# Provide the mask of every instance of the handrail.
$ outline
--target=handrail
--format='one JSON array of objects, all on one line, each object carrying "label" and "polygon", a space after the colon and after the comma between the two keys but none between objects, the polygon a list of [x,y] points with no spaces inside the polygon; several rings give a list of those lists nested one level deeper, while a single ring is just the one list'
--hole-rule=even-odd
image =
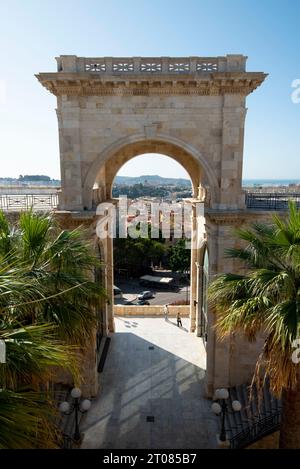
[{"label": "handrail", "polygon": [[278,430],[280,425],[281,417],[281,411],[276,411],[270,415],[260,418],[259,418],[254,422],[250,424],[248,428],[241,431],[235,434],[230,440],[230,449],[242,449],[254,443],[260,439]]},{"label": "handrail", "polygon": [[246,207],[251,209],[272,210],[284,210],[288,209],[288,205],[289,201],[294,201],[299,208],[300,206],[300,193],[287,192],[285,193],[268,193],[246,192]]}]

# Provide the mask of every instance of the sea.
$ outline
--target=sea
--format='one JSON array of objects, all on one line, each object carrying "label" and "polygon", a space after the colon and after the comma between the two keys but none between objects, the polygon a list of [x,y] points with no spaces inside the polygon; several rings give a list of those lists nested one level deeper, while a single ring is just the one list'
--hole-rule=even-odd
[{"label": "sea", "polygon": [[243,186],[248,187],[258,187],[256,186],[268,187],[275,186],[273,187],[280,186],[299,185],[300,183],[300,178],[298,179],[243,179],[242,184]]}]

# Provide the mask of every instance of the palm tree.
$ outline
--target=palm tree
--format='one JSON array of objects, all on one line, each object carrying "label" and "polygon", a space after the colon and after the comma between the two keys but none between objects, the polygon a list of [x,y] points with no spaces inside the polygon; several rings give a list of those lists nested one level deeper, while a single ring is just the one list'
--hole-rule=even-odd
[{"label": "palm tree", "polygon": [[75,380],[79,377],[75,349],[58,342],[53,325],[36,325],[6,330],[2,323],[0,337],[6,343],[6,364],[1,364],[0,373],[0,449],[7,448],[56,448],[59,442],[60,436],[56,423],[57,415],[57,409],[50,393],[48,393],[43,384],[51,378],[51,370],[55,367],[59,367],[71,372]]},{"label": "palm tree", "polygon": [[250,341],[254,341],[259,332],[264,331],[265,335],[264,348],[258,359],[254,379],[258,384],[260,375],[269,378],[271,391],[278,396],[282,396],[283,407],[280,434],[280,448],[300,448],[300,364],[291,359],[295,348],[295,340],[300,338],[300,212],[294,203],[290,203],[288,216],[284,219],[274,215],[272,224],[255,223],[250,229],[237,229],[237,235],[244,244],[244,248],[227,250],[227,256],[241,261],[247,270],[245,275],[225,274],[218,276],[211,284],[209,290],[209,301],[216,309],[217,318],[216,325],[218,336],[223,338],[232,332],[242,332]]},{"label": "palm tree", "polygon": [[0,340],[4,341],[6,348],[6,362],[0,367],[0,378],[1,388],[6,388],[15,389],[26,386],[39,388],[39,385],[44,383],[50,380],[54,371],[52,367],[60,367],[70,372],[75,380],[79,380],[77,351],[77,347],[59,341],[56,334],[57,326],[50,324],[33,325],[24,327],[8,325],[2,323],[0,326]]},{"label": "palm tree", "polygon": [[58,431],[53,421],[55,413],[54,408],[44,394],[36,392],[18,392],[1,388],[0,393],[0,449],[14,449],[57,448],[60,436]]},{"label": "palm tree", "polygon": [[[0,363],[0,448],[18,448],[57,447],[59,439],[59,433],[55,423],[57,408],[53,405],[51,395],[45,391],[45,384],[51,377],[55,366],[68,371],[75,381],[79,382],[77,348],[71,345],[63,343],[59,339],[57,332],[58,327],[54,324],[45,324],[22,325],[19,320],[18,307],[31,302],[33,293],[38,286],[36,280],[26,277],[26,271],[22,268],[11,267],[6,261],[6,266],[3,266],[0,272],[0,339],[5,345],[6,358],[5,363]],[[14,297],[15,303],[10,302]]]},{"label": "palm tree", "polygon": [[[24,276],[32,281],[32,289],[30,298],[28,302],[21,301],[18,307],[19,319],[28,324],[38,322],[54,322],[58,327],[58,332],[61,338],[72,343],[84,345],[88,341],[96,323],[96,319],[94,312],[94,307],[101,297],[105,295],[103,288],[95,283],[91,275],[95,267],[99,266],[99,261],[92,251],[90,243],[87,238],[83,229],[79,228],[72,230],[60,230],[52,216],[30,211],[22,213],[17,227],[10,225],[4,214],[0,214],[0,257],[2,264],[21,267],[26,271]],[[11,298],[7,293],[7,305],[15,304],[15,289]]]},{"label": "palm tree", "polygon": [[93,282],[91,272],[99,263],[86,240],[84,230],[61,231],[51,216],[29,212],[21,215],[18,227],[11,226],[4,214],[0,212],[0,339],[6,344],[6,364],[0,364],[0,448],[22,448],[57,447],[59,433],[55,424],[56,410],[45,386],[58,366],[71,373],[75,384],[79,384],[80,380],[78,369],[78,344],[83,350],[96,324],[93,307],[103,293],[102,289]]}]

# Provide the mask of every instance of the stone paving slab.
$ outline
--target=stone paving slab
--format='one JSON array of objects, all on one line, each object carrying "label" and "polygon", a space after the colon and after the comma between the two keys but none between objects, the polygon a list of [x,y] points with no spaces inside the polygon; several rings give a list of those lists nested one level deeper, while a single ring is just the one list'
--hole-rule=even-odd
[{"label": "stone paving slab", "polygon": [[[206,355],[202,340],[189,332],[189,319],[183,318],[183,328],[177,328],[174,318],[166,321],[162,318],[119,318],[115,317],[116,331],[113,335],[101,380],[101,388],[98,398],[94,400],[81,428],[84,433],[82,448],[131,449],[143,448],[147,449],[164,448],[178,449],[191,448],[215,448],[218,429],[218,420],[210,411],[211,401],[203,397],[203,392]],[[154,416],[154,422],[147,422],[147,416]]]}]

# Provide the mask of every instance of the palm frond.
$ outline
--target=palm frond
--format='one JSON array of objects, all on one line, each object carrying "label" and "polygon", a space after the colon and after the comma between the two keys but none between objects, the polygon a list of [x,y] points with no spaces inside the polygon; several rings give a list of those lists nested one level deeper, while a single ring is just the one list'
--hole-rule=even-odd
[{"label": "palm frond", "polygon": [[54,423],[54,418],[56,413],[55,408],[46,396],[40,393],[32,392],[16,392],[4,389],[0,389],[0,449],[25,449],[48,448],[58,448],[59,433]]},{"label": "palm frond", "polygon": [[6,363],[1,365],[0,372],[1,386],[9,387],[15,389],[21,383],[31,384],[33,381],[42,383],[50,379],[53,373],[52,367],[57,367],[62,368],[70,372],[74,379],[77,380],[79,375],[78,368],[77,347],[61,343],[57,338],[56,327],[52,324],[44,324],[15,328],[9,328],[3,324],[0,328],[0,337],[6,344]]}]

